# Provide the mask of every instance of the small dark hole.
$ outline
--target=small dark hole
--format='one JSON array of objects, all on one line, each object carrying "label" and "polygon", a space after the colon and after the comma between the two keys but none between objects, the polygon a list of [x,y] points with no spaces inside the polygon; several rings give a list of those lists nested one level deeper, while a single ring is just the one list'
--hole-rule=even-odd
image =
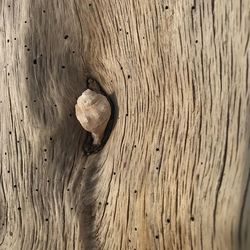
[{"label": "small dark hole", "polygon": [[50,141],[52,141],[52,137],[50,137]]},{"label": "small dark hole", "polygon": [[20,121],[23,122],[22,118]]},{"label": "small dark hole", "polygon": [[134,145],[134,148],[136,148],[136,145]]},{"label": "small dark hole", "polygon": [[38,189],[35,190],[38,192]]},{"label": "small dark hole", "polygon": [[7,152],[3,153],[6,155],[7,155]]},{"label": "small dark hole", "polygon": [[167,223],[170,223],[170,219],[167,219]]},{"label": "small dark hole", "polygon": [[70,209],[73,210],[73,207]]},{"label": "small dark hole", "polygon": [[47,180],[48,184],[50,181],[51,180]]},{"label": "small dark hole", "polygon": [[47,149],[44,149],[44,152],[47,152]]},{"label": "small dark hole", "polygon": [[142,38],[145,39],[145,37]]},{"label": "small dark hole", "polygon": [[7,6],[10,8],[10,5]]},{"label": "small dark hole", "polygon": [[126,32],[127,36],[129,33],[130,32]]},{"label": "small dark hole", "polygon": [[56,103],[54,106],[55,107],[57,107]]},{"label": "small dark hole", "polygon": [[37,166],[35,169],[38,170]]},{"label": "small dark hole", "polygon": [[99,201],[99,205],[102,205],[101,201],[100,203]]},{"label": "small dark hole", "polygon": [[65,34],[64,39],[66,39],[70,36],[66,35]]},{"label": "small dark hole", "polygon": [[132,78],[130,77],[132,76],[128,75],[128,79]]},{"label": "small dark hole", "polygon": [[9,132],[10,136],[12,133],[10,130]]},{"label": "small dark hole", "polygon": [[158,166],[157,168],[156,166],[156,170],[159,170]]},{"label": "small dark hole", "polygon": [[123,70],[123,67],[119,68],[122,70]]},{"label": "small dark hole", "polygon": [[27,23],[27,21],[23,22],[26,23]]},{"label": "small dark hole", "polygon": [[190,218],[192,222],[193,220],[194,222],[194,217],[193,216]]},{"label": "small dark hole", "polygon": [[18,207],[18,210],[21,210],[21,207]]},{"label": "small dark hole", "polygon": [[23,46],[26,47],[27,47],[27,45]]},{"label": "small dark hole", "polygon": [[62,66],[62,69],[65,69],[65,66]]},{"label": "small dark hole", "polygon": [[93,4],[89,3],[89,7],[91,7],[91,5]]},{"label": "small dark hole", "polygon": [[28,51],[30,51],[29,47],[27,50]]},{"label": "small dark hole", "polygon": [[28,108],[27,104],[25,107],[26,108]]},{"label": "small dark hole", "polygon": [[154,237],[157,239],[159,239],[159,236],[157,235]]},{"label": "small dark hole", "polygon": [[70,191],[70,189],[67,189],[67,191]]},{"label": "small dark hole", "polygon": [[128,114],[125,115],[128,116]]},{"label": "small dark hole", "polygon": [[33,64],[37,64],[37,60],[35,58],[33,61]]},{"label": "small dark hole", "polygon": [[131,242],[130,238],[128,241]]},{"label": "small dark hole", "polygon": [[169,9],[169,7],[167,6],[165,6],[165,9]]},{"label": "small dark hole", "polygon": [[195,6],[192,6],[192,10],[196,9],[195,8]]},{"label": "small dark hole", "polygon": [[114,172],[113,175],[116,175],[116,172]]},{"label": "small dark hole", "polygon": [[11,73],[6,74],[9,76],[10,74]]},{"label": "small dark hole", "polygon": [[195,43],[198,43],[198,40],[196,40]]},{"label": "small dark hole", "polygon": [[137,190],[134,190],[135,195],[137,192]]},{"label": "small dark hole", "polygon": [[14,40],[17,40],[15,37]]},{"label": "small dark hole", "polygon": [[48,221],[48,218],[46,218],[46,221]]},{"label": "small dark hole", "polygon": [[47,160],[45,157],[44,161],[46,162]]},{"label": "small dark hole", "polygon": [[28,77],[26,77],[26,80],[28,80]]},{"label": "small dark hole", "polygon": [[10,40],[8,38],[7,42],[8,44]]},{"label": "small dark hole", "polygon": [[21,142],[19,141],[18,139],[17,143]]},{"label": "small dark hole", "polygon": [[69,114],[70,117],[72,117],[72,114]]},{"label": "small dark hole", "polygon": [[137,231],[137,228],[135,226],[135,231]]},{"label": "small dark hole", "polygon": [[34,103],[36,103],[36,100],[34,100]]},{"label": "small dark hole", "polygon": [[44,13],[47,11],[43,10],[43,14]]},{"label": "small dark hole", "polygon": [[159,148],[156,148],[156,151],[159,151]]},{"label": "small dark hole", "polygon": [[8,170],[7,173],[10,173],[10,170]]},{"label": "small dark hole", "polygon": [[14,188],[18,187],[16,186],[18,185],[14,185]]},{"label": "small dark hole", "polygon": [[109,205],[108,201],[107,203],[106,201],[106,205]]}]

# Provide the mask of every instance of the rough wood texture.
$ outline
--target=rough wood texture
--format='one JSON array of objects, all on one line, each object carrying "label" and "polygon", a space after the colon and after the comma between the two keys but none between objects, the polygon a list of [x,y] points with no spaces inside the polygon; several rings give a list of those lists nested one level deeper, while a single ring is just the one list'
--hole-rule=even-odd
[{"label": "rough wood texture", "polygon": [[[1,138],[0,233],[0,249],[12,250],[27,249],[105,249],[109,250],[122,249],[142,250],[163,249],[250,249],[250,192],[249,187],[250,141],[249,68],[250,0],[195,1],[189,0],[158,1],[154,0],[109,0],[86,1],[74,0],[24,0],[20,1],[0,0],[0,128]],[[74,116],[74,106],[77,98],[86,88],[86,78],[90,75],[96,78],[107,92],[117,99],[117,120],[116,125],[105,147],[100,153],[86,157],[82,149],[86,135]]]}]

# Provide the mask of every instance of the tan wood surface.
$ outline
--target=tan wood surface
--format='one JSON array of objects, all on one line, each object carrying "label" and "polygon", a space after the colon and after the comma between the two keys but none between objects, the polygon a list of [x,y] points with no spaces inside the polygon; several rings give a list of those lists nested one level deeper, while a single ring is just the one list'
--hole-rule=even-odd
[{"label": "tan wood surface", "polygon": [[[249,68],[250,0],[139,0],[17,0],[0,0],[0,216],[0,250],[55,250],[102,249],[106,250],[203,249],[213,250],[250,249],[250,139]],[[75,116],[74,107],[77,98],[86,88],[86,79],[89,75],[96,78],[108,94],[112,94],[116,107],[116,124],[104,149],[97,154],[85,156],[82,149],[86,135]]]}]

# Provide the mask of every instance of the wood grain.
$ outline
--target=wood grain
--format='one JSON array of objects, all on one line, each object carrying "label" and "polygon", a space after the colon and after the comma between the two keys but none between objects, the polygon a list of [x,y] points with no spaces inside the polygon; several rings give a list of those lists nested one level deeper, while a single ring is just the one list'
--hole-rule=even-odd
[{"label": "wood grain", "polygon": [[[250,243],[250,170],[250,144],[249,65],[250,1],[216,0],[202,1],[181,0],[169,1],[144,0],[140,1],[102,0],[91,1],[69,0],[20,1],[2,0],[0,4],[0,132],[1,136],[0,171],[0,250],[35,249],[138,249],[250,249]],[[97,154],[86,156],[82,153],[86,134],[77,121],[74,112],[75,99],[86,89],[86,79],[90,76],[96,78],[108,94],[116,100],[116,124],[104,149]]]}]

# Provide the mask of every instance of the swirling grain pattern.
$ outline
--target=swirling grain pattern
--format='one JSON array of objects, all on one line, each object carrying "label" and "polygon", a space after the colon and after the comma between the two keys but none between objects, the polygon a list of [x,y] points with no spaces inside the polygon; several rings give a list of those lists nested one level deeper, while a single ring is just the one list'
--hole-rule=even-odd
[{"label": "swirling grain pattern", "polygon": [[[2,0],[0,4],[0,167],[0,250],[101,249],[107,250],[200,249],[250,249],[250,243],[250,152],[249,56],[250,18],[250,0],[210,0],[206,1],[190,0],[144,0],[140,1],[124,0],[85,0],[24,0],[20,1]],[[116,95],[116,124],[107,143],[101,152],[86,157],[83,152],[83,146],[86,135],[75,117],[74,108],[77,98],[86,88],[86,79],[90,76],[98,80],[107,94]]]}]

